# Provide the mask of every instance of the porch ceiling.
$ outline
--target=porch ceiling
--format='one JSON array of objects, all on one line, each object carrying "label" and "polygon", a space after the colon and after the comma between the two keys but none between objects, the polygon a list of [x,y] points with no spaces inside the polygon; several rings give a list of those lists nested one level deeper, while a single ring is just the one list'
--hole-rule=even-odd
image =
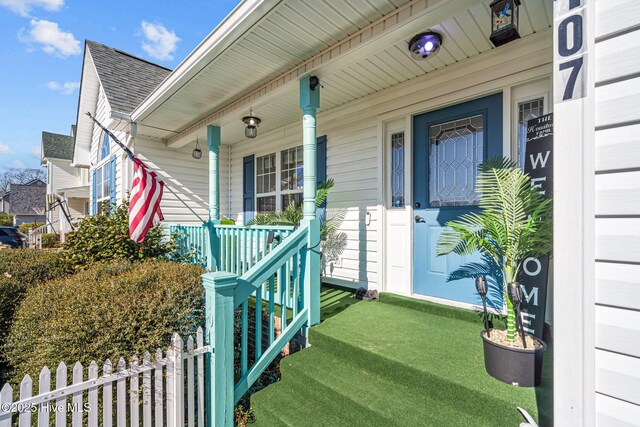
[{"label": "porch ceiling", "polygon": [[[144,135],[170,140],[173,145],[180,146],[205,136],[204,127],[184,136],[178,134],[214,111],[278,76],[295,64],[305,61],[324,49],[337,44],[346,37],[407,2],[403,0],[358,0],[346,2],[336,2],[328,0],[289,0],[271,12],[264,21],[237,43],[238,49],[204,68],[198,77],[193,79],[139,123],[138,132]],[[313,72],[321,78],[322,88],[321,111],[327,110],[496,48],[489,42],[490,20],[487,1],[482,1],[467,9],[460,10],[429,28],[443,35],[443,47],[437,56],[428,61],[415,61],[410,57],[407,47],[409,36],[391,41],[374,52],[344,67],[319,68]],[[277,90],[275,95],[261,97],[251,104],[254,113],[262,119],[261,133],[298,121],[300,117],[298,102],[298,86],[290,84]],[[548,0],[528,0],[522,3],[520,33],[524,37],[549,28],[552,24],[552,2]],[[244,140],[241,118],[249,107],[221,116],[215,123],[222,126],[223,143],[230,144]],[[241,83],[247,79],[259,82],[249,87]],[[316,22],[320,21],[323,25],[313,25],[309,16]]]}]

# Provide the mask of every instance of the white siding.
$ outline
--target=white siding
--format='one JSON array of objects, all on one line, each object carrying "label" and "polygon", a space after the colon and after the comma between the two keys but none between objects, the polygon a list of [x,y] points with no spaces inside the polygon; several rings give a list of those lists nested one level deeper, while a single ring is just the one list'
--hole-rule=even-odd
[{"label": "white siding", "polygon": [[640,420],[640,159],[640,68],[640,3],[636,0],[609,0],[596,2],[596,60],[595,65],[596,87],[596,186],[595,190],[596,214],[596,318],[596,412],[599,425],[638,425]]},{"label": "white siding", "polygon": [[[161,208],[165,218],[163,225],[176,224],[198,224],[202,222],[180,201],[181,199],[205,221],[208,217],[208,150],[202,144],[203,155],[200,160],[193,159],[191,154],[194,147],[189,145],[176,150],[167,149],[163,142],[155,140],[135,139],[135,154],[159,175],[164,180],[166,186],[161,204]],[[226,205],[226,183],[228,179],[223,167],[221,172],[221,207],[223,212]],[[226,159],[226,147],[221,147],[221,158]],[[169,190],[173,190],[178,195],[180,200]],[[130,188],[130,183],[126,183],[126,188]],[[225,161],[221,164],[226,165]]]},{"label": "white siding", "polygon": [[[499,49],[400,84],[319,114],[317,136],[327,135],[327,177],[335,179],[335,186],[328,199],[328,216],[334,215],[339,209],[347,209],[345,220],[339,229],[347,235],[347,247],[340,259],[324,272],[324,281],[356,287],[361,286],[383,290],[383,248],[380,243],[383,233],[382,221],[383,203],[383,121],[400,118],[407,119],[411,115],[496,92],[531,79],[538,79],[551,71],[548,67],[551,61],[551,32],[547,32],[519,41],[518,47]],[[302,128],[298,115],[292,119],[293,124],[260,135],[254,140],[245,140],[231,146],[231,173],[230,210],[237,221],[242,221],[242,157],[253,154],[257,157],[301,144]],[[505,120],[509,120],[509,112],[505,111]],[[408,249],[407,256],[413,256]]]},{"label": "white siding", "polygon": [[[347,128],[337,129],[329,124],[319,121],[318,136],[327,134],[327,177],[335,179],[335,186],[329,196],[327,203],[329,218],[340,209],[347,209],[344,222],[340,228],[347,236],[347,247],[339,262],[327,269],[324,276],[344,285],[377,287],[378,281],[377,255],[378,251],[377,238],[378,222],[377,138],[376,117],[372,116],[367,119],[350,124]],[[239,222],[243,222],[242,213],[242,157],[253,154],[257,157],[274,152],[278,157],[282,150],[303,144],[301,129],[295,127],[291,130],[274,132],[253,142],[241,143],[231,146],[231,189],[230,193],[231,211],[236,214],[232,218]]]},{"label": "white siding", "polygon": [[[75,187],[82,185],[81,169],[71,166],[70,161],[64,160],[58,160],[52,159],[47,162],[48,172],[48,177],[47,194],[54,194],[59,193],[59,190],[66,188]],[[62,215],[59,206],[49,213],[49,219],[55,232],[59,233],[61,225],[60,222]],[[77,213],[74,209],[71,213],[72,218],[77,218],[82,216],[82,211]]]},{"label": "white siding", "polygon": [[[90,200],[93,200],[93,170],[98,166],[102,166],[107,160],[98,161],[100,148],[104,137],[103,131],[95,124],[93,129],[90,152],[90,159],[91,167],[89,172]],[[122,190],[122,149],[110,139],[110,145],[111,155],[116,155],[116,200],[119,205],[126,195]],[[111,120],[109,116],[111,111],[104,91],[101,86],[99,93],[97,103],[95,116],[98,121],[108,127]],[[122,143],[128,143],[128,135],[122,132],[114,132],[114,134]]]}]

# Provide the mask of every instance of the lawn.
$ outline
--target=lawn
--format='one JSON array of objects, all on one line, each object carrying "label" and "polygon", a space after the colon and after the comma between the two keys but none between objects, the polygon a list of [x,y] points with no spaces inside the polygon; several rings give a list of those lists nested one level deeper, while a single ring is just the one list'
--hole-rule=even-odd
[{"label": "lawn", "polygon": [[[482,321],[475,313],[382,293],[381,301],[356,303],[349,293],[328,288],[323,290],[323,323],[310,331],[311,347],[280,361],[282,380],[251,396],[257,425],[334,426],[344,425],[379,426],[397,425],[472,426],[515,426],[522,420],[515,407],[520,406],[526,409],[537,419],[539,414],[545,420],[550,413],[550,374],[546,373],[542,386],[536,389],[514,387],[495,380],[485,372],[480,334]],[[551,358],[549,352],[545,361],[549,367]]]}]

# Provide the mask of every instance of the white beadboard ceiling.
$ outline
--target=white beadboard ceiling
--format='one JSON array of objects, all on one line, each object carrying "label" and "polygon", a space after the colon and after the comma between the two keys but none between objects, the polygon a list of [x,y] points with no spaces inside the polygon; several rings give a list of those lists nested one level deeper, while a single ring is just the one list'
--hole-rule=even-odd
[{"label": "white beadboard ceiling", "polygon": [[[405,4],[405,0],[289,0],[282,3],[231,48],[212,62],[167,100],[138,123],[138,131],[141,135],[168,140],[209,114],[258,88],[322,51],[337,44],[352,34],[366,27]],[[489,0],[482,0],[470,8],[459,11],[428,29],[441,33],[443,37],[443,45],[437,56],[427,61],[415,61],[410,57],[407,47],[408,39],[397,40],[386,46],[379,46],[379,51],[341,69],[324,73],[322,68],[314,72],[322,79],[321,110],[327,110],[496,48],[489,41],[490,27]],[[297,85],[288,85],[278,91],[278,96],[253,104],[253,112],[262,119],[261,133],[300,120]],[[521,7],[520,33],[523,38],[552,26],[552,0],[524,0]],[[230,144],[243,140],[243,125],[240,119],[249,109],[230,112],[217,122],[222,128],[223,143]],[[202,139],[206,133],[204,128],[196,130]],[[254,82],[250,86],[242,82]]]}]

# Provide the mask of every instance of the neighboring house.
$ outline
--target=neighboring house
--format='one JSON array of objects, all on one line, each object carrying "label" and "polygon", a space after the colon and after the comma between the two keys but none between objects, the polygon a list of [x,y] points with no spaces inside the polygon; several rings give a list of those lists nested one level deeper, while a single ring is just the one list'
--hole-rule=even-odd
[{"label": "neighboring house", "polygon": [[14,225],[20,225],[24,223],[38,222],[44,224],[46,219],[45,212],[45,204],[47,184],[41,180],[36,179],[24,184],[11,184],[9,191],[5,197],[9,195],[10,204],[8,212],[14,216]]},{"label": "neighboring house", "polygon": [[[88,169],[90,202],[90,213],[95,214],[111,203],[121,203],[130,190],[133,174],[133,165],[124,153],[85,113],[89,112],[112,131],[117,137],[148,164],[161,172],[167,184],[203,218],[207,217],[206,195],[207,191],[207,181],[202,181],[200,176],[206,176],[207,161],[194,162],[191,156],[191,149],[187,147],[177,150],[166,150],[159,140],[135,139],[129,126],[131,112],[169,75],[170,70],[126,53],[92,41],[86,41],[85,45],[77,121],[73,166]],[[201,222],[191,215],[189,210],[167,190],[162,206],[165,219],[172,223]]]},{"label": "neighboring house", "polygon": [[47,132],[42,132],[41,165],[47,168],[47,194],[51,203],[48,204],[46,213],[50,232],[54,232],[61,235],[63,241],[66,234],[72,230],[69,219],[72,223],[88,214],[89,202],[89,190],[88,173],[86,169],[72,166],[74,147],[74,140],[75,126],[72,127],[70,136]]},{"label": "neighboring house", "polygon": [[[640,233],[638,126],[640,115],[639,2],[620,0],[605,2],[533,0],[522,2],[518,39],[496,49],[490,40],[491,14],[486,3],[469,0],[381,0],[354,8],[347,2],[316,1],[301,14],[289,2],[268,0],[242,3],[173,72],[94,42],[86,42],[74,162],[91,170],[93,213],[106,202],[121,202],[131,181],[131,164],[83,113],[88,110],[115,132],[203,217],[210,206],[211,218],[230,217],[243,224],[257,212],[282,209],[290,199],[300,200],[305,186],[298,178],[302,170],[303,112],[307,129],[314,123],[308,89],[310,75],[320,78],[316,144],[306,141],[317,179],[333,178],[336,184],[327,201],[328,216],[347,211],[339,228],[347,237],[346,250],[324,273],[323,281],[343,286],[366,287],[471,309],[480,303],[471,278],[449,281],[450,272],[474,258],[436,257],[436,243],[446,221],[477,206],[474,185],[477,165],[495,155],[523,159],[527,120],[554,111],[554,282],[549,294],[548,323],[552,326],[554,346],[554,410],[556,425],[637,424],[640,399],[639,245]],[[407,50],[409,39],[428,30],[443,37],[440,52],[429,60],[415,60]],[[167,223],[199,223],[168,190],[162,203]],[[251,114],[262,120],[255,139],[246,139],[243,118]],[[198,140],[206,155],[207,139],[211,148],[210,162],[190,158]]]},{"label": "neighboring house", "polygon": [[0,197],[0,213],[9,213],[10,209],[10,195],[8,190],[6,193],[1,196]]}]

